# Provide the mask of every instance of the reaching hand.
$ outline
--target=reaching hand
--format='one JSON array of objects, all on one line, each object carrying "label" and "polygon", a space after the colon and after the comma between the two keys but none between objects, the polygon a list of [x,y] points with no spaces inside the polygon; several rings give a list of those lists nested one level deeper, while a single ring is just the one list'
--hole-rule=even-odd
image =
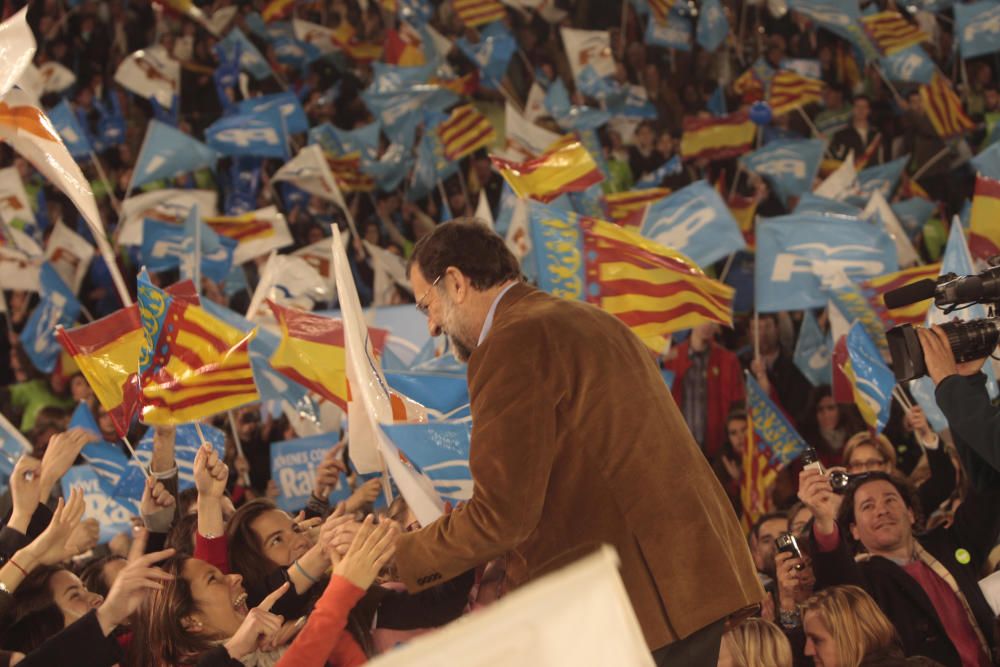
[{"label": "reaching hand", "polygon": [[346,508],[348,513],[353,513],[361,510],[373,504],[381,492],[382,488],[381,478],[377,477],[368,480],[354,490],[350,497],[346,501]]},{"label": "reaching hand", "polygon": [[261,642],[268,643],[282,629],[283,617],[270,613],[270,609],[287,591],[290,584],[286,582],[270,594],[256,607],[250,610],[243,622],[232,637],[224,643],[228,653],[234,659],[238,660],[256,650]]},{"label": "reaching hand", "polygon": [[386,521],[374,526],[374,516],[367,515],[345,556],[333,569],[334,574],[343,577],[359,588],[366,589],[371,585],[382,568],[388,564],[394,555],[399,532],[394,523]]},{"label": "reaching hand", "polygon": [[346,468],[340,459],[344,448],[344,443],[339,443],[327,451],[316,471],[313,494],[320,499],[327,499],[336,485],[340,474],[346,472]]},{"label": "reaching hand", "polygon": [[904,420],[906,426],[916,433],[919,436],[929,435],[932,431],[924,412],[919,405],[915,405],[914,407],[906,412]]},{"label": "reaching hand", "polygon": [[207,442],[202,444],[197,453],[193,465],[193,474],[195,485],[200,496],[216,498],[221,498],[224,493],[228,479],[228,467],[219,457],[213,446]]},{"label": "reaching hand", "polygon": [[75,528],[79,525],[85,509],[84,499],[82,490],[78,488],[73,488],[67,501],[59,500],[50,523],[42,533],[30,544],[25,548],[35,563],[43,565],[55,565],[67,558],[67,543]]},{"label": "reaching hand", "polygon": [[100,441],[98,436],[82,428],[77,427],[55,435],[50,439],[42,460],[41,469],[41,487],[40,502],[46,502],[53,486],[70,468],[86,444]]},{"label": "reaching hand", "polygon": [[41,485],[40,473],[42,462],[33,457],[25,455],[18,459],[10,478],[10,486],[13,508],[10,524],[12,528],[24,533],[40,501]]},{"label": "reaching hand", "polygon": [[98,620],[105,636],[135,611],[150,590],[162,590],[162,582],[174,579],[172,575],[152,565],[174,554],[174,548],[143,555],[145,549],[147,535],[146,531],[139,531],[130,549],[129,562],[116,578],[107,596],[97,612]]},{"label": "reaching hand", "polygon": [[835,494],[829,481],[829,476],[814,469],[805,469],[800,472],[798,498],[812,511],[814,518],[814,527],[822,534],[829,534],[833,532],[837,515],[842,501],[842,496]]},{"label": "reaching hand", "polygon": [[140,514],[145,525],[150,531],[163,533],[168,531],[173,520],[176,502],[174,497],[166,489],[163,484],[150,476],[146,481],[140,505]]},{"label": "reaching hand", "polygon": [[803,559],[797,558],[786,552],[777,552],[775,556],[776,576],[778,588],[779,601],[782,607],[789,609],[794,608],[808,579],[804,571],[805,564]]}]

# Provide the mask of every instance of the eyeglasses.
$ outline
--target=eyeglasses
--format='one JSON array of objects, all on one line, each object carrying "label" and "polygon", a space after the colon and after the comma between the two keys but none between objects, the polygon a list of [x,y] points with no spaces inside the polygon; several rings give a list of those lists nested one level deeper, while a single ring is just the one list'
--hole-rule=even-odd
[{"label": "eyeglasses", "polygon": [[870,459],[848,463],[847,467],[848,471],[876,471],[882,469],[886,464],[886,460],[880,458],[878,459]]},{"label": "eyeglasses", "polygon": [[432,282],[430,287],[416,304],[417,310],[425,316],[428,316],[429,304],[427,303],[427,299],[444,275],[442,274]]}]

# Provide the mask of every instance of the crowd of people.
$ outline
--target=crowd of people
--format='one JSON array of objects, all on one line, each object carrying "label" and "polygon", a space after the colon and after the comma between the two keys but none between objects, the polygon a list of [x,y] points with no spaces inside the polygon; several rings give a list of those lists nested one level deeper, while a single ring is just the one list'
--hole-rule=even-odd
[{"label": "crowd of people", "polygon": [[[277,508],[269,445],[298,436],[289,420],[250,404],[214,421],[227,435],[224,457],[206,444],[193,460],[194,488],[180,490],[174,426],[154,426],[151,462],[134,529],[103,542],[78,490],[65,497],[59,483],[89,442],[120,440],[111,418],[80,371],[36,370],[20,336],[40,300],[36,294],[0,285],[6,333],[0,347],[0,410],[26,437],[32,450],[15,461],[0,506],[0,665],[356,665],[497,600],[509,590],[507,558],[490,558],[419,592],[408,591],[395,558],[401,535],[423,528],[401,497],[376,510],[383,482],[355,474],[343,443],[331,449],[318,467],[310,500],[296,516]],[[656,363],[672,377],[670,391],[692,437],[747,532],[745,542],[765,595],[754,612],[726,618],[718,665],[935,665],[979,667],[1000,661],[997,639],[1000,592],[999,444],[980,365],[956,364],[944,344],[920,334],[949,429],[935,431],[921,407],[893,405],[886,429],[875,434],[854,404],[837,402],[829,385],[813,386],[791,357],[804,312],[737,313],[733,329],[707,322],[682,333]],[[953,73],[964,110],[977,126],[959,142],[946,142],[935,132],[916,86],[890,82],[874,64],[864,65],[843,37],[815,24],[794,2],[720,1],[731,30],[719,49],[658,47],[644,37],[654,1],[514,0],[499,6],[517,49],[501,83],[493,86],[456,40],[481,38],[451,2],[333,0],[289,3],[293,17],[339,30],[345,43],[398,49],[412,16],[421,14],[452,47],[441,55],[452,77],[473,81],[462,95],[484,106],[526,101],[532,84],[566,84],[575,105],[601,106],[577,88],[559,27],[609,31],[617,82],[641,89],[656,115],[626,129],[610,123],[597,131],[609,175],[604,193],[626,192],[648,178],[673,191],[704,178],[754,202],[761,218],[787,214],[792,206],[734,158],[688,160],[666,175],[658,170],[679,152],[685,118],[709,116],[720,95],[729,110],[752,102],[737,80],[759,58],[776,69],[788,59],[814,61],[825,87],[822,101],[776,118],[760,131],[770,139],[824,135],[833,160],[865,154],[868,166],[910,155],[899,192],[925,192],[936,211],[915,243],[922,260],[938,260],[947,224],[971,196],[976,174],[967,164],[971,149],[987,143],[1000,109],[996,53],[961,61],[949,2],[863,2],[863,9],[898,11],[931,37],[922,47],[941,71]],[[37,41],[36,66],[56,62],[74,75],[74,83],[41,96],[46,109],[66,98],[95,142],[96,153],[83,165],[112,238],[149,122],[172,115],[178,130],[198,139],[233,100],[292,90],[312,127],[364,128],[376,119],[361,96],[374,77],[374,62],[351,52],[306,63],[289,61],[259,29],[263,0],[200,3],[203,17],[235,6],[233,21],[265,57],[274,76],[220,85],[217,40],[180,2],[36,0],[28,4],[28,20]],[[414,303],[427,315],[437,280],[397,286],[388,302],[376,295],[376,246],[410,259],[416,244],[448,219],[482,214],[482,200],[492,221],[504,215],[504,181],[483,148],[459,160],[457,172],[414,199],[407,177],[393,187],[349,196],[346,211],[326,199],[270,181],[283,161],[263,158],[249,166],[253,209],[274,205],[285,215],[293,242],[280,252],[291,253],[355,225],[348,253],[362,304]],[[743,495],[750,434],[744,378],[749,372],[816,453],[820,465],[788,464],[767,491],[774,512],[749,518]],[[16,167],[40,222],[32,229],[4,214],[0,232],[15,224],[41,244],[59,221],[93,240],[71,201],[4,143],[0,164]],[[176,109],[168,110],[121,87],[113,76],[126,55],[157,44],[181,64]],[[201,276],[201,298],[244,313],[268,257],[260,255],[220,282]],[[88,317],[106,316],[121,307],[104,260],[96,256],[77,295]],[[208,188],[225,200],[244,162],[224,157],[215,168],[161,180],[144,188]],[[101,434],[69,427],[70,414],[82,402],[90,408]],[[136,247],[121,246],[115,261],[132,278],[144,261]],[[342,473],[352,486],[347,499],[331,507],[329,493]],[[707,2],[673,2],[694,21]],[[657,638],[682,639],[674,617]],[[831,486],[831,471],[850,475],[846,489]],[[152,275],[161,286],[178,280],[175,271]],[[557,131],[556,120],[543,112],[534,122]],[[135,422],[129,440],[139,442],[148,427]],[[683,471],[661,470],[664,485]]]}]

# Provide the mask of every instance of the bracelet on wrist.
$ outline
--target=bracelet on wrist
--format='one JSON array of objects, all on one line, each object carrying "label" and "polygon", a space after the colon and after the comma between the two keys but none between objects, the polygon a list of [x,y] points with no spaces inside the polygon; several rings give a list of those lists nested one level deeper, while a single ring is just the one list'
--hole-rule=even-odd
[{"label": "bracelet on wrist", "polygon": [[314,584],[318,582],[318,578],[316,578],[309,574],[301,565],[297,559],[293,563],[294,566],[299,573],[309,581]]},{"label": "bracelet on wrist", "polygon": [[24,577],[28,577],[28,572],[13,559],[15,558],[11,558],[7,561],[12,565],[18,570],[19,570]]}]

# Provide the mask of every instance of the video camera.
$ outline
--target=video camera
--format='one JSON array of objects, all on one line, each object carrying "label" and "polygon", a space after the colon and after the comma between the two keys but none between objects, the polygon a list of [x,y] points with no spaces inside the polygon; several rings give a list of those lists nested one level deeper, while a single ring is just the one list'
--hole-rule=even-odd
[{"label": "video camera", "polygon": [[[884,296],[886,306],[891,309],[906,306],[932,297],[936,306],[946,314],[978,303],[990,306],[990,317],[964,322],[948,322],[940,325],[947,335],[949,344],[957,362],[971,361],[991,355],[1000,340],[1000,318],[995,317],[995,309],[1000,300],[1000,256],[989,259],[990,267],[977,275],[961,276],[951,273],[942,275],[936,280],[925,279],[888,292]],[[910,324],[894,327],[886,332],[895,377],[898,382],[908,381],[926,375],[927,369],[917,331]]]}]

